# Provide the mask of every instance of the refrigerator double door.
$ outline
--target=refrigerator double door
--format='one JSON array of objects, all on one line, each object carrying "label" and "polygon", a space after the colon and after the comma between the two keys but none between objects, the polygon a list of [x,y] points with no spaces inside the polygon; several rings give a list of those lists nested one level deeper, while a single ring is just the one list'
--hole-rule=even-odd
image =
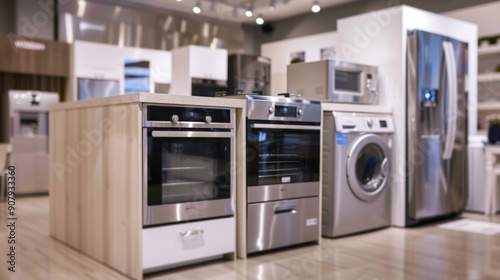
[{"label": "refrigerator double door", "polygon": [[466,196],[467,108],[467,96],[464,82],[467,71],[466,58],[468,45],[451,38],[427,32],[414,30],[408,33],[407,76],[407,188],[408,216],[409,220],[415,222],[426,219],[459,212],[464,208]]}]

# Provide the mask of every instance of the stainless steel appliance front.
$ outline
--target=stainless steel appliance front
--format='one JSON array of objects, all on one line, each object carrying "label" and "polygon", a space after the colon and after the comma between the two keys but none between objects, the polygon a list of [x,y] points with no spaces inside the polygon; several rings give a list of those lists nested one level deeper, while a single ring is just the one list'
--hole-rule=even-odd
[{"label": "stainless steel appliance front", "polygon": [[20,176],[17,180],[18,187],[16,192],[20,194],[43,193],[49,192],[49,156],[48,151],[49,143],[48,106],[59,102],[59,94],[55,92],[23,91],[17,90],[10,90],[6,97],[4,109],[8,111],[9,118],[5,120],[4,127],[8,133],[11,149],[9,164],[15,166],[21,174],[26,174],[26,176]]},{"label": "stainless steel appliance front", "polygon": [[415,30],[408,33],[407,76],[407,151],[408,173],[407,186],[408,190],[407,201],[408,207],[407,214],[408,224],[413,224],[426,219],[462,212],[466,200],[467,128],[467,96],[464,82],[467,71],[466,58],[468,45],[454,39],[422,31]]},{"label": "stainless steel appliance front", "polygon": [[319,218],[318,214],[319,200],[319,196],[292,200],[284,200],[262,203],[252,204],[248,206],[248,231],[247,235],[248,243],[247,249],[248,253],[252,253],[274,248],[278,248],[291,245],[318,240],[319,230]]},{"label": "stainless steel appliance front", "polygon": [[287,67],[287,91],[301,96],[308,99],[317,100],[323,100],[335,102],[348,103],[377,104],[379,99],[378,88],[378,68],[374,66],[353,63],[335,60],[323,60],[315,62],[291,64]]},{"label": "stainless steel appliance front", "polygon": [[322,235],[329,237],[337,237],[366,231],[389,226],[391,222],[391,182],[390,178],[391,162],[392,135],[395,130],[391,115],[335,112],[324,112],[323,125],[322,208]]},{"label": "stainless steel appliance front", "polygon": [[320,102],[297,99],[262,96],[247,96],[247,201],[248,205],[247,236],[247,248],[249,253],[317,240],[319,236],[317,221],[319,217],[319,192],[320,138],[321,106]]},{"label": "stainless steel appliance front", "polygon": [[235,155],[234,146],[234,122],[235,116],[234,109],[223,109],[199,107],[179,107],[145,104],[143,110],[143,225],[147,226],[228,216],[232,216],[234,212],[233,196],[235,179],[234,164]]}]

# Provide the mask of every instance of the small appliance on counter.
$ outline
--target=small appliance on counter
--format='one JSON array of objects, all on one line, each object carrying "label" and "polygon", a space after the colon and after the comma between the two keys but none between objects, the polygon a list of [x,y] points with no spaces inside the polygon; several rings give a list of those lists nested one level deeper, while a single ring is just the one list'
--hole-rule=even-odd
[{"label": "small appliance on counter", "polygon": [[241,54],[231,54],[228,59],[228,91],[229,95],[236,94],[243,91],[244,93],[251,92],[257,95],[270,95],[270,71],[271,59],[264,57],[255,55]]},{"label": "small appliance on counter", "polygon": [[6,100],[2,109],[9,114],[3,121],[3,133],[6,133],[11,146],[11,151],[9,159],[9,165],[14,165],[18,173],[25,175],[16,177],[16,194],[26,194],[47,193],[49,190],[49,153],[48,149],[49,143],[48,108],[51,105],[59,102],[59,94],[55,92],[23,91],[19,90],[10,90],[6,96]]},{"label": "small appliance on counter", "polygon": [[174,106],[145,104],[143,108],[143,226],[143,270],[147,273],[211,259],[218,258],[235,251],[236,240],[234,209],[235,170],[235,148],[234,131],[235,113],[234,109]]},{"label": "small appliance on counter", "polygon": [[391,115],[331,112],[324,112],[323,133],[322,219],[322,235],[329,237],[337,237],[390,226],[391,222],[391,198],[390,177],[392,140],[394,129],[393,121]]},{"label": "small appliance on counter", "polygon": [[315,62],[290,64],[287,68],[287,91],[298,94],[307,99],[346,103],[373,104],[378,104],[379,97],[378,90],[378,67],[335,60],[323,60]]},{"label": "small appliance on counter", "polygon": [[248,254],[308,242],[317,242],[319,238],[319,199],[321,106],[321,102],[289,98],[247,95],[247,145],[247,230],[246,237]]}]

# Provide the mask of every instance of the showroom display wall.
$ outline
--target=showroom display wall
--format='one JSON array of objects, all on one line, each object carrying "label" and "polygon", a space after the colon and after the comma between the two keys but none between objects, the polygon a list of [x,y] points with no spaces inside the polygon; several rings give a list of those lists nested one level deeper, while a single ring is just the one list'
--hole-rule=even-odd
[{"label": "showroom display wall", "polygon": [[[107,81],[115,82],[119,84],[119,90],[118,94],[125,94],[125,62],[132,59],[149,63],[149,79],[143,87],[142,91],[149,92],[168,93],[168,88],[172,80],[172,59],[170,51],[165,51],[125,47],[123,48],[113,45],[79,41],[71,45],[72,49],[71,56],[71,74],[70,85],[71,93],[66,100],[75,100],[79,99],[78,79],[83,79]],[[158,87],[162,88],[161,84],[166,92],[159,89]]]}]

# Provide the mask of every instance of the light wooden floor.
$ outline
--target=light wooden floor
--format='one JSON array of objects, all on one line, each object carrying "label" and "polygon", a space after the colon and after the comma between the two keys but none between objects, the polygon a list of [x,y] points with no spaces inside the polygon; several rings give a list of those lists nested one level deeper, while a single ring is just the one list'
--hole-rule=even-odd
[{"label": "light wooden floor", "polygon": [[[322,279],[434,279],[450,280],[461,279],[500,279],[500,235],[490,236],[437,229],[435,224],[427,226],[409,229],[392,228],[334,240],[323,239],[320,246],[305,246],[252,257],[246,260],[226,261],[218,261],[163,273],[148,276],[147,279],[277,279],[281,280]],[[2,222],[0,228],[0,279],[125,279],[123,276],[49,238],[48,197],[32,197],[17,199],[17,273],[11,273],[6,270],[6,248],[5,203],[0,203],[0,215]],[[478,215],[464,214],[468,218],[489,220],[500,223],[500,216],[488,219]]]}]

